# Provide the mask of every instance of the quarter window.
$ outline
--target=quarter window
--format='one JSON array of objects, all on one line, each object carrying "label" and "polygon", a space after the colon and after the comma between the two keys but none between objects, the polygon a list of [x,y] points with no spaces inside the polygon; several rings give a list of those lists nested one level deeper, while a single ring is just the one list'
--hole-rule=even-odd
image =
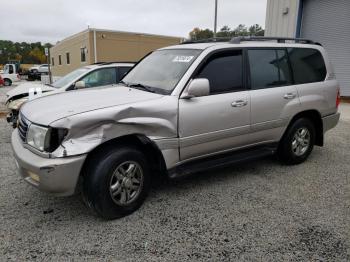
[{"label": "quarter window", "polygon": [[243,89],[243,77],[242,64],[243,66],[242,51],[240,50],[233,51],[216,54],[209,58],[209,59],[196,78],[205,78],[209,80],[210,86],[210,94],[216,94],[241,90]]},{"label": "quarter window", "polygon": [[289,66],[287,52],[283,49],[278,50],[270,49],[258,49],[256,50],[248,50],[249,63],[250,69],[250,83],[252,89],[261,89],[274,87],[281,86],[291,85],[292,83],[291,71]]},{"label": "quarter window", "polygon": [[320,82],[325,80],[327,72],[325,64],[323,58],[321,54],[318,50],[314,49],[300,48],[289,48],[288,50],[291,63],[293,69],[295,84],[303,84],[316,82]]}]

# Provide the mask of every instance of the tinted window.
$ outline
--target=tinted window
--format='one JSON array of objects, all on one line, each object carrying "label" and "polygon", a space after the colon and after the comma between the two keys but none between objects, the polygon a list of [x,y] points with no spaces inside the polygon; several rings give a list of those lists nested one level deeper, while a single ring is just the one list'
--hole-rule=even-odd
[{"label": "tinted window", "polygon": [[293,69],[295,84],[302,84],[316,82],[324,81],[326,76],[326,67],[323,58],[321,54],[318,50],[313,49],[293,48],[288,49],[291,64]]},{"label": "tinted window", "polygon": [[267,50],[262,50],[250,50],[248,51],[251,79],[250,77],[251,85],[251,89],[258,89],[269,88],[279,86],[283,86],[292,84],[291,73],[288,61],[287,52],[284,50],[275,50],[271,49]]},{"label": "tinted window", "polygon": [[240,51],[235,51],[222,53],[213,55],[208,61],[196,78],[205,78],[209,80],[210,84],[210,94],[229,92],[243,89],[242,58],[242,51],[238,50]]},{"label": "tinted window", "polygon": [[106,69],[102,69],[94,71],[89,74],[81,79],[81,80],[85,82],[85,86],[88,87],[94,87],[107,85],[116,84],[116,72],[115,68],[104,68]]},{"label": "tinted window", "polygon": [[119,78],[118,80],[122,79],[126,74],[130,71],[131,67],[121,67],[117,70],[119,70],[119,75],[118,73]]}]

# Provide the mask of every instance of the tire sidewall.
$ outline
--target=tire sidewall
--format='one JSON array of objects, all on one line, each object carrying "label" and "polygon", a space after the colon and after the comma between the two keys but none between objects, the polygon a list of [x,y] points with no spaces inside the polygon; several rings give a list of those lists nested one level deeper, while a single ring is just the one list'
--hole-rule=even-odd
[{"label": "tire sidewall", "polygon": [[[304,162],[312,152],[315,142],[315,134],[316,134],[314,125],[311,121],[305,118],[300,118],[295,121],[288,129],[286,133],[281,142],[279,150],[279,155],[282,161],[287,164],[298,164]],[[294,137],[296,133],[300,128],[307,128],[310,134],[310,142],[309,146],[307,150],[303,155],[299,156],[295,155],[295,154],[292,149],[292,142]]]},{"label": "tire sidewall", "polygon": [[4,86],[11,86],[12,85],[12,81],[9,79],[4,79]]},{"label": "tire sidewall", "polygon": [[[93,160],[97,162],[95,166],[91,166],[84,181],[84,193],[87,198],[88,204],[101,216],[106,219],[112,219],[125,216],[137,210],[142,204],[147,196],[150,186],[150,171],[145,157],[139,150],[132,148],[121,148],[116,150],[110,150],[106,155],[100,154],[101,155]],[[142,189],[137,199],[128,205],[122,206],[114,202],[110,194],[109,190],[111,178],[116,168],[125,161],[133,161],[139,164],[142,170],[144,178]]]}]

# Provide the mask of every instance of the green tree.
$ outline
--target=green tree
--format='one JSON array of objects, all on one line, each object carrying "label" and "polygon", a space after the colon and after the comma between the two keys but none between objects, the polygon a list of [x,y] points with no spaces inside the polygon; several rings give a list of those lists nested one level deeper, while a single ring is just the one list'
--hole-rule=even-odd
[{"label": "green tree", "polygon": [[252,36],[264,36],[264,32],[265,33],[261,26],[257,24],[250,26],[249,29],[249,34]]},{"label": "green tree", "polygon": [[189,34],[190,41],[191,40],[201,40],[205,39],[212,38],[214,34],[210,29],[205,29],[203,30],[199,28],[194,28]]}]

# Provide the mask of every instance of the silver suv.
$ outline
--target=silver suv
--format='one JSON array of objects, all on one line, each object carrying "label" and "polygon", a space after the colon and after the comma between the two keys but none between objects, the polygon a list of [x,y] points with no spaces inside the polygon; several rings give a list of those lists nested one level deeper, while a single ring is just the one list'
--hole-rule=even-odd
[{"label": "silver suv", "polygon": [[189,43],[160,49],[147,56],[132,69],[117,88],[113,87],[66,92],[39,98],[24,105],[21,109],[18,128],[12,133],[12,145],[21,176],[29,183],[41,190],[61,196],[71,195],[81,187],[85,202],[102,217],[111,219],[128,215],[140,207],[147,195],[152,179],[159,179],[159,175],[174,178],[199,171],[275,154],[284,164],[299,164],[306,160],[315,145],[324,146],[324,133],[338,124],[339,87],[332,67],[323,47],[308,40],[251,38],[236,38],[226,42]]}]

